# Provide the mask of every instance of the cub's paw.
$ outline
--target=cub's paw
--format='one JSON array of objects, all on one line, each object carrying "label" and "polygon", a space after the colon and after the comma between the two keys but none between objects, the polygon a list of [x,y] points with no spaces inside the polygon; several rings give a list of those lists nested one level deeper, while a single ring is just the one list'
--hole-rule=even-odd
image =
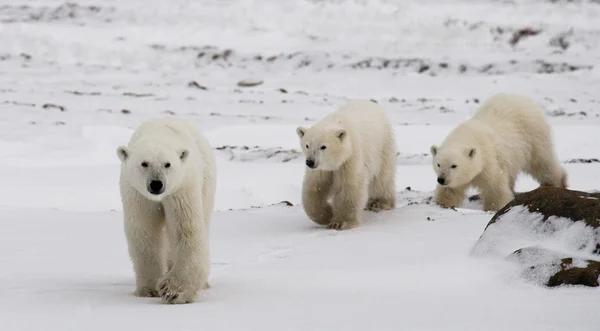
[{"label": "cub's paw", "polygon": [[370,200],[367,204],[367,205],[366,209],[370,211],[377,212],[383,211],[386,210],[390,210],[394,208],[393,204],[382,200]]},{"label": "cub's paw", "polygon": [[177,277],[171,274],[167,274],[164,279],[159,282],[158,287],[158,293],[161,297],[164,303],[173,304],[178,304],[193,303],[196,293],[196,289],[191,286],[193,285],[183,281]]},{"label": "cub's paw", "polygon": [[317,210],[313,210],[308,212],[309,218],[314,222],[320,225],[326,225],[330,223],[332,218],[333,218],[333,214],[332,207],[328,205],[326,205]]},{"label": "cub's paw", "polygon": [[142,297],[159,297],[159,293],[155,289],[146,287],[137,289],[136,290],[134,293],[135,296]]},{"label": "cub's paw", "polygon": [[345,230],[354,228],[359,226],[360,225],[358,222],[338,221],[331,221],[327,226],[328,229],[341,230]]}]

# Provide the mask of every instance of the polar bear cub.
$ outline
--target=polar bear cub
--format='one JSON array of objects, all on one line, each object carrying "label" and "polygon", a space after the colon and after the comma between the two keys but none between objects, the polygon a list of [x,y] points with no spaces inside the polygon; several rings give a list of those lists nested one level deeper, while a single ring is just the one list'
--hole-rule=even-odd
[{"label": "polar bear cub", "polygon": [[139,126],[126,146],[117,147],[117,155],[121,161],[120,190],[124,212],[124,224],[129,253],[132,260],[136,278],[136,295],[144,297],[161,296],[165,303],[193,303],[198,291],[208,287],[207,281],[210,270],[209,247],[209,225],[214,206],[216,183],[216,170],[214,154],[207,140],[189,123],[176,119],[151,119]]},{"label": "polar bear cub", "polygon": [[302,190],[303,208],[309,218],[318,224],[325,225],[332,229],[349,229],[360,225],[360,213],[365,207],[372,211],[388,210],[395,208],[395,180],[397,148],[392,127],[386,113],[374,102],[362,100],[352,100],[336,111],[325,117],[310,128],[301,127],[297,128],[301,148],[306,158],[306,167]]},{"label": "polar bear cub", "polygon": [[446,207],[459,207],[465,198],[465,191],[472,185],[481,191],[485,211],[497,211],[511,201],[514,197],[514,187],[518,174],[522,171],[528,173],[543,186],[567,187],[567,175],[560,165],[553,146],[550,127],[541,110],[532,100],[523,96],[501,93],[493,96],[484,103],[472,118],[460,124],[450,133],[439,147],[433,145],[430,149],[433,159],[432,165],[437,177],[437,185],[433,199],[439,204]]}]

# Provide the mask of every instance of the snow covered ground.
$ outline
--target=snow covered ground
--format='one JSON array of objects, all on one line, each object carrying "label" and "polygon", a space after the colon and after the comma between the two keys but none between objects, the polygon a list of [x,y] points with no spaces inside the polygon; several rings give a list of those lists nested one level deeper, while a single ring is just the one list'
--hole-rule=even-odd
[{"label": "snow covered ground", "polygon": [[[144,0],[116,1],[0,0],[0,167],[4,188],[0,193],[0,280],[4,290],[0,298],[0,330],[400,330],[599,330],[600,290],[585,288],[545,289],[518,279],[514,265],[502,259],[475,259],[468,254],[491,217],[477,202],[469,202],[459,211],[445,210],[427,203],[436,182],[430,166],[429,145],[441,142],[447,132],[471,114],[482,100],[497,92],[519,92],[530,96],[543,105],[554,128],[559,157],[568,171],[572,189],[595,190],[600,189],[600,5],[597,1],[345,0]],[[134,280],[122,229],[122,213],[117,186],[119,166],[115,150],[141,121],[155,116],[179,116],[194,122],[206,133],[219,158],[217,205],[211,236],[213,270],[210,288],[193,305],[165,306],[158,300],[133,297]],[[393,118],[400,150],[397,181],[398,209],[380,214],[365,212],[363,227],[342,232],[319,228],[307,219],[299,206],[303,164],[297,145],[295,126],[309,125],[350,98],[376,99]],[[518,191],[536,188],[535,181],[523,176],[517,184]],[[238,87],[241,80],[264,82],[254,87]],[[295,206],[276,205],[289,200]]]}]

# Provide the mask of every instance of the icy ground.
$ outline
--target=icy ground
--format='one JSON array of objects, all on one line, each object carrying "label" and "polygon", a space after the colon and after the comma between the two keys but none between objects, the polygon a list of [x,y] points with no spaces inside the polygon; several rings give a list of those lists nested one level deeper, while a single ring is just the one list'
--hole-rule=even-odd
[{"label": "icy ground", "polygon": [[[427,203],[436,182],[430,166],[429,145],[440,142],[449,130],[472,113],[480,101],[497,92],[519,92],[530,96],[543,105],[554,128],[559,157],[568,171],[571,188],[581,190],[600,189],[600,3],[590,0],[520,0],[506,1],[432,0],[410,1],[374,0],[172,0],[84,1],[0,0],[0,172],[2,176],[0,232],[0,331],[33,330],[455,330],[544,330],[597,331],[600,324],[600,290],[587,288],[545,289],[517,278],[513,264],[499,258],[475,259],[468,254],[491,217],[477,202],[469,202],[459,211],[445,210]],[[141,121],[155,116],[179,116],[194,122],[205,132],[219,157],[217,208],[211,230],[212,286],[193,305],[165,306],[158,300],[133,297],[134,280],[122,229],[122,213],[117,187],[119,165],[114,151]],[[299,204],[303,166],[294,130],[297,125],[309,125],[350,98],[374,98],[388,111],[395,125],[400,152],[397,176],[398,209],[382,214],[365,213],[363,227],[339,233],[317,227],[305,217]],[[516,184],[521,191],[537,186],[525,176]],[[263,84],[251,87],[237,86],[240,81]],[[275,205],[282,201],[289,201],[295,206]]]}]

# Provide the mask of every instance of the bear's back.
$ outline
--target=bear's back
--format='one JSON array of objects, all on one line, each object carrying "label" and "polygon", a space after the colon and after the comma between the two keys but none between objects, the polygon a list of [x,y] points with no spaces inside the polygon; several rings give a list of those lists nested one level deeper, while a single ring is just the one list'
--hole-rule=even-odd
[{"label": "bear's back", "polygon": [[317,125],[324,127],[328,126],[333,127],[339,127],[351,130],[355,132],[374,137],[387,134],[391,127],[388,117],[384,110],[377,104],[371,101],[365,100],[350,100],[336,111],[323,118]]},{"label": "bear's back", "polygon": [[484,121],[493,126],[503,123],[508,123],[515,124],[522,123],[528,125],[545,121],[542,111],[536,103],[527,97],[513,94],[500,93],[491,97],[482,104],[473,118]]}]

